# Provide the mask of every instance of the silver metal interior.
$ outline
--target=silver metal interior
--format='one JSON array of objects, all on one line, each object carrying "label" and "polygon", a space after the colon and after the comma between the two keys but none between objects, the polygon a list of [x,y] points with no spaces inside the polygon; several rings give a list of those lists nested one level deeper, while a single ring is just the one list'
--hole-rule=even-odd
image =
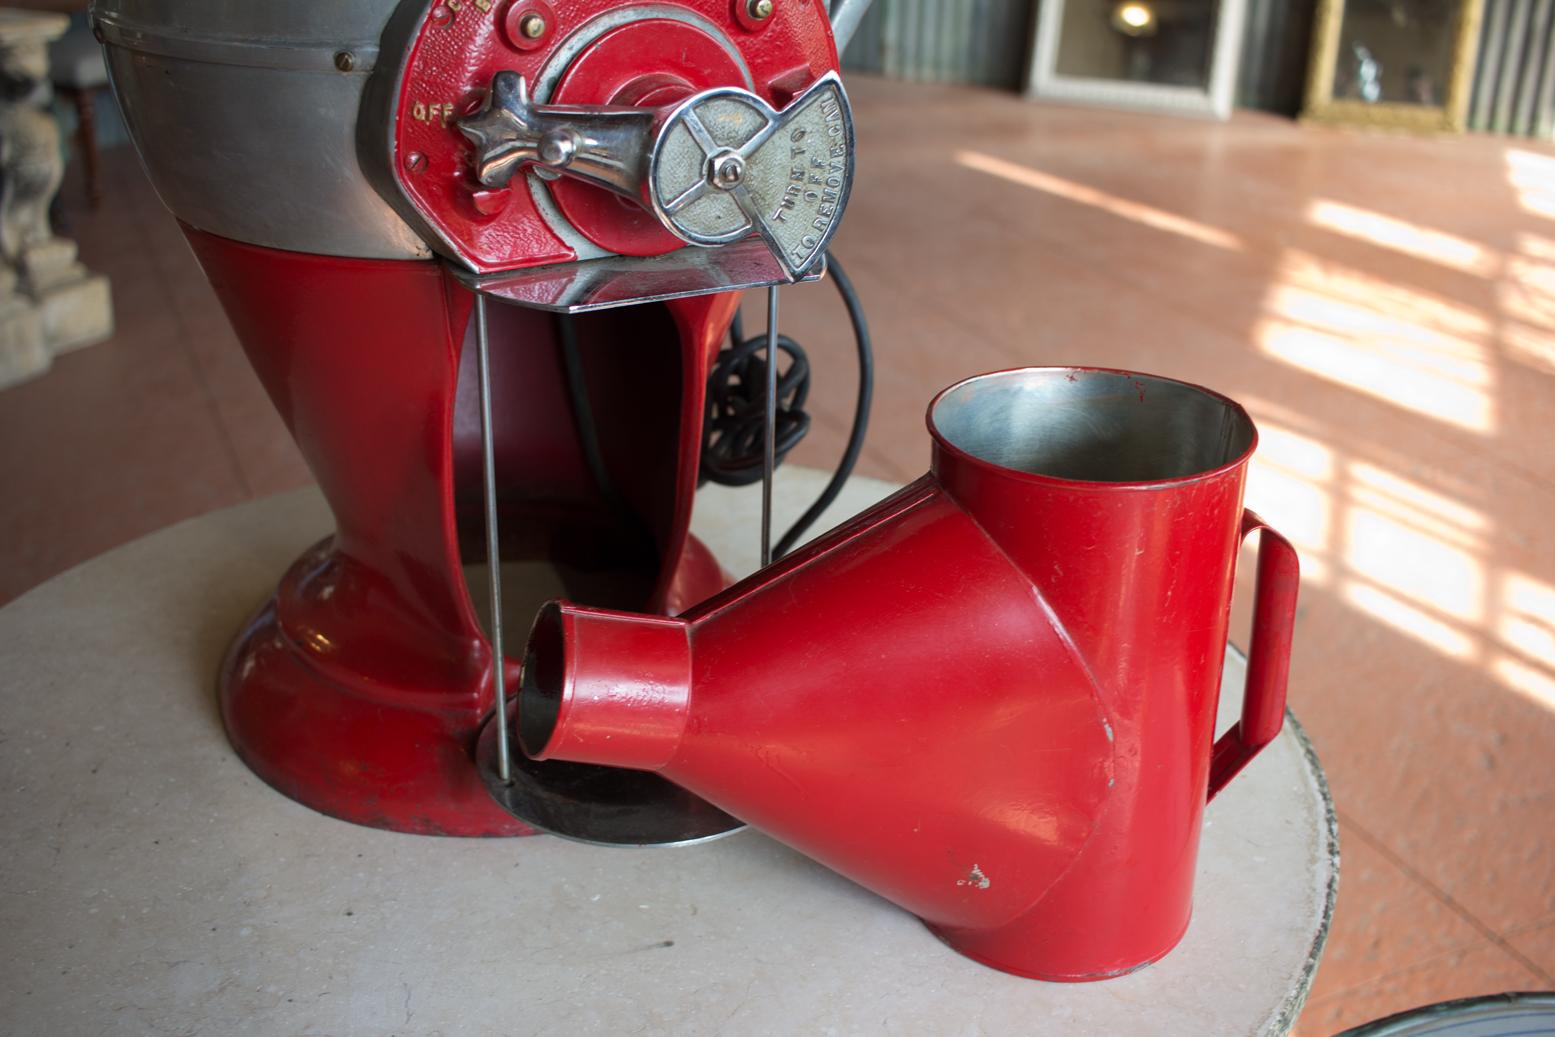
[{"label": "silver metal interior", "polygon": [[554,734],[559,717],[564,690],[566,647],[560,608],[553,602],[542,607],[534,624],[523,661],[519,708],[518,736],[521,747],[527,755],[538,755],[546,748]]},{"label": "silver metal interior", "polygon": [[1254,425],[1244,410],[1230,401],[1184,383],[1146,375],[1068,368],[1034,368],[979,376],[952,387],[937,402],[930,417],[935,430],[947,443],[977,458],[1014,471],[1062,479],[1101,482],[1143,482],[1183,478],[1215,469],[1245,454],[1255,442]]},{"label": "silver metal interior", "polygon": [[358,159],[358,120],[364,89],[379,58],[380,40],[401,2],[395,0],[95,0],[94,19],[103,36],[111,79],[132,135],[160,198],[176,216],[201,230],[261,246],[329,255],[395,259],[428,258],[431,249],[372,186]]}]

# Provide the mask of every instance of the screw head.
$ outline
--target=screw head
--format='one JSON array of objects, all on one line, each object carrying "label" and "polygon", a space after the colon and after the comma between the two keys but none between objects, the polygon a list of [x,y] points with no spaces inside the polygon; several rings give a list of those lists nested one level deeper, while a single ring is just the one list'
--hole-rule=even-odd
[{"label": "screw head", "polygon": [[774,10],[774,0],[748,0],[747,11],[752,18],[759,20],[764,20],[770,17]]},{"label": "screw head", "polygon": [[334,64],[337,69],[342,72],[350,72],[355,66],[355,57],[352,52],[343,50],[338,52],[334,56]]},{"label": "screw head", "polygon": [[546,20],[540,13],[532,12],[525,15],[520,19],[519,26],[520,33],[527,39],[535,40],[543,36],[547,29]]},{"label": "screw head", "polygon": [[710,161],[709,180],[714,187],[724,190],[731,190],[743,182],[745,174],[745,163],[743,158],[736,153],[728,152],[716,156]]},{"label": "screw head", "polygon": [[537,149],[540,160],[547,166],[559,168],[569,165],[577,153],[577,139],[567,130],[555,130],[542,136]]},{"label": "screw head", "polygon": [[408,170],[413,173],[420,173],[427,167],[427,159],[425,155],[419,152],[411,152],[406,159],[406,165]]}]

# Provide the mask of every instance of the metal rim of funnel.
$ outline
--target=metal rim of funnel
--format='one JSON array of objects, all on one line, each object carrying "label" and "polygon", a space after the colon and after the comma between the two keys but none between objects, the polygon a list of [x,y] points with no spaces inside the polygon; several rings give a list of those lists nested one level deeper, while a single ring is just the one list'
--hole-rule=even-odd
[{"label": "metal rim of funnel", "polygon": [[476,766],[490,794],[503,809],[538,830],[573,841],[595,845],[621,847],[685,846],[714,841],[744,829],[744,823],[655,773],[558,761],[534,762],[522,753],[512,754],[509,782],[504,782],[498,770],[495,714],[485,723],[477,744]]},{"label": "metal rim of funnel", "polygon": [[1258,446],[1256,425],[1241,405],[1220,393],[1182,380],[1118,369],[1091,367],[1032,366],[995,371],[967,378],[942,390],[929,404],[926,422],[935,446],[974,465],[1020,480],[1059,485],[1149,489],[1208,478],[1245,463]]}]

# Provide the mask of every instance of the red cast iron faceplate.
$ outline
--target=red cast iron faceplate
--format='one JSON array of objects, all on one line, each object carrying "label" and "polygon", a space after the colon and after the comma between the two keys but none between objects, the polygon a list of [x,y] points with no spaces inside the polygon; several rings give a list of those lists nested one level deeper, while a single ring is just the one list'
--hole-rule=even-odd
[{"label": "red cast iron faceplate", "polygon": [[[839,65],[823,0],[780,0],[768,20],[751,29],[735,10],[740,0],[706,0],[628,5],[606,0],[584,0],[550,5],[557,15],[538,48],[521,49],[511,44],[503,27],[511,3],[480,0],[444,0],[430,5],[411,48],[399,86],[394,131],[394,174],[403,192],[456,256],[482,274],[577,259],[575,251],[552,230],[535,206],[526,175],[501,191],[487,191],[474,180],[470,147],[455,122],[478,107],[496,71],[518,71],[535,84],[536,103],[608,104],[633,83],[664,86],[637,103],[670,103],[676,94],[717,86],[745,86],[779,109],[800,88]],[[558,203],[591,240],[619,245],[634,255],[664,251],[670,237],[654,225],[646,228],[609,193],[585,184],[568,184],[558,192]],[[699,24],[669,32],[605,32],[582,48],[553,97],[539,78],[558,50],[598,27],[589,23],[604,15],[623,23],[666,18]],[[716,39],[723,35],[749,71],[750,81],[730,72],[738,66]],[[606,49],[597,61],[589,52],[598,46]]]}]

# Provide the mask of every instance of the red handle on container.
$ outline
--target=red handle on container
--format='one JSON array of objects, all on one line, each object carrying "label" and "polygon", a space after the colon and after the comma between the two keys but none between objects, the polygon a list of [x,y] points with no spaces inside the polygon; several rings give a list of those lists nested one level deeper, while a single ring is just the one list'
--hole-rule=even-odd
[{"label": "red handle on container", "polygon": [[1251,510],[1243,511],[1241,538],[1260,530],[1253,624],[1248,659],[1244,700],[1240,721],[1216,741],[1213,749],[1208,789],[1210,801],[1281,731],[1286,705],[1288,674],[1299,585],[1299,559],[1292,545]]}]

